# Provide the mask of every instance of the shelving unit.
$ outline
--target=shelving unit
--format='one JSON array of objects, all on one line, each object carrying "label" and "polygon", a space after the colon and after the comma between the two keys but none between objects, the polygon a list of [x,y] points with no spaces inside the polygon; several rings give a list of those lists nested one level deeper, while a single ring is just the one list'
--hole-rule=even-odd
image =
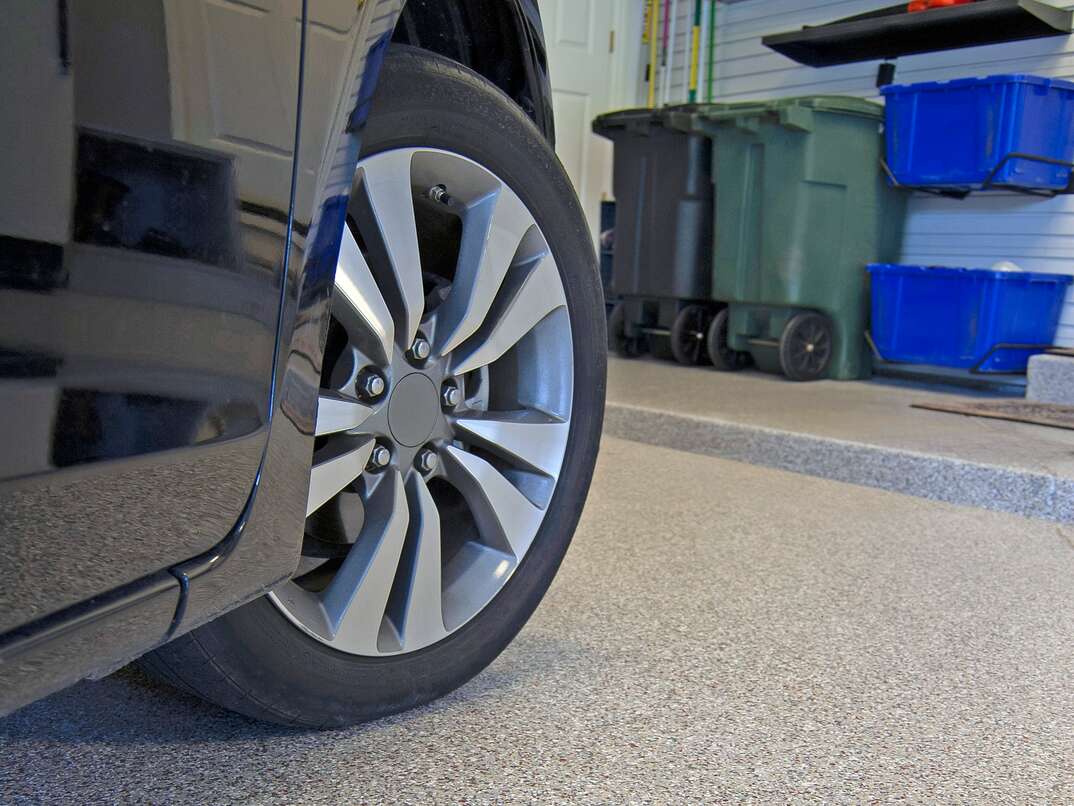
[{"label": "shelving unit", "polygon": [[[972,188],[953,189],[922,185],[908,185],[898,182],[886,162],[881,160],[881,168],[892,186],[942,197],[963,200],[972,194],[994,190],[999,190],[1043,198],[1053,198],[1060,195],[1074,195],[1074,163],[1023,153],[1011,153],[1001,159],[980,187]],[[1051,190],[1019,187],[1014,185],[994,184],[994,178],[1005,164],[1015,159],[1046,163],[1071,169],[1071,178],[1066,188],[1059,190]]]},{"label": "shelving unit", "polygon": [[815,67],[821,67],[1006,42],[1074,34],[1074,10],[1061,9],[1040,0],[983,0],[974,3],[907,14],[905,3],[823,25],[762,37],[764,45],[799,63]]}]

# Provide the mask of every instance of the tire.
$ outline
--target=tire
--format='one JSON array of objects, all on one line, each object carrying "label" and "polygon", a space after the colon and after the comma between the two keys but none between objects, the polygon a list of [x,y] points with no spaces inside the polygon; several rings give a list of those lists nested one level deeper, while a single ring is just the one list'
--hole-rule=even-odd
[{"label": "tire", "polygon": [[729,312],[727,308],[722,308],[715,316],[709,326],[706,342],[709,357],[715,369],[728,372],[738,371],[749,365],[751,358],[749,353],[732,349],[729,345],[728,340]]},{"label": "tire", "polygon": [[[395,576],[391,596],[403,579],[407,617],[388,648],[383,650],[384,632],[373,636],[375,655],[345,649],[339,636],[319,637],[287,596],[326,595],[302,587],[304,576],[181,637],[146,657],[146,665],[168,680],[215,703],[257,719],[310,727],[341,726],[374,719],[422,705],[455,689],[486,667],[511,641],[537,607],[564,557],[587,495],[601,431],[606,369],[604,310],[599,275],[584,217],[569,181],[546,141],[522,111],[490,83],[454,62],[420,50],[393,45],[386,58],[363,141],[362,160],[388,159],[400,149],[439,150],[449,159],[469,161],[502,180],[506,192],[514,192],[535,221],[555,264],[565,300],[486,371],[503,379],[524,374],[525,340],[570,334],[563,351],[538,368],[571,365],[568,428],[563,428],[563,460],[528,549],[517,549],[514,568],[503,585],[471,617],[448,630],[447,598],[440,605],[441,625],[448,634],[425,646],[417,639],[409,652],[410,611],[416,576]],[[431,477],[426,485],[416,457],[405,472],[390,465],[373,487],[374,471],[364,472],[329,502],[357,490],[393,489],[413,506],[412,489],[443,491]],[[445,447],[440,453],[444,479],[452,479],[449,465],[475,461],[475,455]],[[367,510],[355,545],[360,545],[368,527],[386,540],[391,529]],[[399,556],[416,570],[422,550],[407,542]],[[453,536],[445,519],[436,560]],[[337,577],[355,553],[344,543]],[[425,546],[425,527],[403,530]],[[379,625],[393,624],[390,597]],[[390,461],[407,450],[401,442],[394,447]],[[450,320],[448,307],[435,309]],[[442,519],[448,512],[435,500]],[[307,542],[313,525],[307,518]]]},{"label": "tire", "polygon": [[833,353],[833,330],[829,318],[817,312],[803,312],[795,315],[789,320],[782,333],[779,345],[779,360],[781,369],[787,378],[794,381],[814,381],[826,377]]},{"label": "tire", "polygon": [[622,302],[618,302],[614,307],[609,315],[607,325],[609,350],[620,357],[627,358],[638,358],[642,353],[640,339],[626,336],[626,305]]},{"label": "tire", "polygon": [[690,304],[683,308],[676,317],[671,328],[670,339],[671,352],[677,362],[684,365],[695,366],[704,363],[708,358],[705,345],[705,338],[712,316],[711,310],[705,305]]}]

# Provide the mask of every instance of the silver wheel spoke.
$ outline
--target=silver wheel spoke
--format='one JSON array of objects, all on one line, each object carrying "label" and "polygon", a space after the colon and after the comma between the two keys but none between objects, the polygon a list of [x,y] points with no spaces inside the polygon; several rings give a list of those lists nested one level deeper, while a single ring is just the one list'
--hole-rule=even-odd
[{"label": "silver wheel spoke", "polygon": [[379,277],[381,291],[395,307],[396,336],[403,347],[409,347],[416,335],[424,310],[424,290],[410,178],[411,151],[406,150],[382,153],[363,163],[359,169],[361,184],[370,203],[372,215],[379,230],[387,255],[389,275]]},{"label": "silver wheel spoke", "polygon": [[374,439],[369,439],[360,446],[348,452],[312,466],[306,514],[310,515],[363,473],[374,444]]},{"label": "silver wheel spoke", "polygon": [[403,649],[410,650],[434,643],[446,635],[442,606],[441,573],[441,528],[439,512],[426,484],[420,475],[412,474],[407,482],[407,495],[410,507],[410,532],[407,540],[414,545],[413,563],[410,572],[409,586],[401,628]]},{"label": "silver wheel spoke", "polygon": [[409,512],[401,476],[394,472],[384,477],[367,503],[366,523],[339,570],[322,596],[322,603],[334,641],[350,651],[378,655],[378,643],[389,596],[398,566],[409,522]]},{"label": "silver wheel spoke", "polygon": [[302,556],[298,566],[293,576],[296,578],[300,577],[318,568],[322,565],[327,562],[329,558],[320,557]]},{"label": "silver wheel spoke", "polygon": [[534,470],[552,478],[557,477],[569,430],[569,424],[535,411],[518,411],[459,418],[456,422],[457,427],[476,439],[481,444],[514,464]]},{"label": "silver wheel spoke", "polygon": [[516,194],[502,185],[497,192],[490,194],[467,210],[464,220],[458,263],[451,293],[438,310],[437,351],[443,354],[451,351],[478,330],[485,318],[509,269],[523,238],[534,224],[533,218]]},{"label": "silver wheel spoke", "polygon": [[376,350],[371,350],[370,358],[385,365],[391,357],[394,338],[394,325],[391,314],[365,259],[360,250],[348,224],[343,232],[335,280],[335,293],[333,297],[333,312],[353,338],[369,343]]},{"label": "silver wheel spoke", "polygon": [[494,546],[509,551],[519,560],[526,553],[542,519],[543,512],[533,504],[494,467],[486,460],[449,445],[445,451],[445,470],[452,483],[466,499],[483,539]]},{"label": "silver wheel spoke", "polygon": [[[338,258],[322,386],[319,391],[303,555],[292,578],[267,596],[297,629],[340,652],[373,657],[415,652],[444,640],[491,605],[531,548],[552,500],[567,450],[574,386],[574,346],[563,281],[544,234],[519,196],[488,168],[460,154],[433,148],[401,148],[367,156],[358,165]],[[452,383],[465,395],[465,403],[443,395]],[[423,273],[421,252],[438,257]],[[426,344],[414,345],[419,329]],[[427,285],[431,308],[425,312]]]},{"label": "silver wheel spoke", "polygon": [[513,288],[509,288],[504,302],[491,310],[484,325],[458,352],[453,368],[454,372],[462,374],[486,365],[500,358],[549,313],[566,304],[556,265],[551,255],[546,252]]},{"label": "silver wheel spoke", "polygon": [[359,428],[372,413],[372,409],[354,399],[327,392],[323,392],[319,395],[315,434],[319,436],[353,430]]}]

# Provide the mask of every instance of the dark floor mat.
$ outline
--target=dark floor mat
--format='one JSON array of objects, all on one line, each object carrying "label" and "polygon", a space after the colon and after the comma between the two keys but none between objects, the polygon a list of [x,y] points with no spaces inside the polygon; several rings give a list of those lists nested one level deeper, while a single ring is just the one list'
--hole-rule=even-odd
[{"label": "dark floor mat", "polygon": [[1022,400],[982,401],[961,400],[952,402],[932,402],[914,403],[911,407],[923,409],[1032,424],[1065,429],[1074,431],[1074,406],[1070,406]]}]

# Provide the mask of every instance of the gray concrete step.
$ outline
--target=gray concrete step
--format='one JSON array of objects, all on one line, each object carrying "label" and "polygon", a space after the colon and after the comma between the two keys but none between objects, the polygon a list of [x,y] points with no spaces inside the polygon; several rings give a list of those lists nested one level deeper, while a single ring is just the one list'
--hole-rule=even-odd
[{"label": "gray concrete step", "polygon": [[1074,357],[1059,355],[1040,354],[1030,358],[1027,375],[1028,379],[1026,394],[1027,399],[1039,402],[1067,405],[1074,405]]},{"label": "gray concrete step", "polygon": [[[1042,427],[910,408],[912,402],[952,398],[949,392],[872,382],[821,382],[802,385],[754,372],[728,374],[702,368],[687,368],[656,360],[629,361],[610,360],[606,433],[613,436],[937,500],[1060,522],[1074,522],[1074,432]],[[963,389],[956,396],[969,396]]]}]

